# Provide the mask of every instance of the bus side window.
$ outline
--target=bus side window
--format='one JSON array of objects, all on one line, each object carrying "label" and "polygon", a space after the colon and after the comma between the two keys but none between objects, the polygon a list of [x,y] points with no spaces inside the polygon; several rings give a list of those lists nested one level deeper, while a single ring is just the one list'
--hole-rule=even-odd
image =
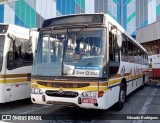
[{"label": "bus side window", "polygon": [[7,68],[11,68],[10,67],[14,66],[14,62],[13,62],[15,58],[13,57],[15,57],[14,53],[14,49],[13,51],[14,47],[13,44],[14,46],[14,41],[10,41],[10,46],[8,54],[7,63]]},{"label": "bus side window", "polygon": [[11,40],[10,43],[9,51],[8,52],[7,67],[9,70],[20,67],[25,66],[31,65],[33,61],[33,53],[31,51],[31,47],[28,40],[24,39],[15,38],[17,39],[15,41]]},{"label": "bus side window", "polygon": [[111,32],[109,32],[109,55],[110,61],[113,61],[113,38],[112,40],[113,37]]},{"label": "bus side window", "polygon": [[113,34],[111,33],[113,32],[109,32],[109,55],[110,61],[109,59],[110,62],[109,63],[110,69],[109,67],[109,72],[110,76],[115,75],[113,74],[117,74],[119,68],[120,58],[119,48],[117,40],[117,35]]},{"label": "bus side window", "polygon": [[134,49],[133,51],[134,46],[132,42],[129,40],[128,41],[128,58],[129,62],[134,63]]},{"label": "bus side window", "polygon": [[138,63],[138,47],[134,44],[133,43],[134,49],[133,48],[134,58],[134,63]]},{"label": "bus side window", "polygon": [[30,42],[26,39],[21,39],[21,50],[20,48],[22,62],[23,66],[26,65],[30,65],[33,61],[32,45],[31,42]]},{"label": "bus side window", "polygon": [[117,62],[119,62],[120,59],[119,48],[117,40],[117,35],[113,34],[110,32],[109,33],[109,53],[110,61]]},{"label": "bus side window", "polygon": [[127,48],[128,50],[128,44],[127,39],[123,34],[122,36],[122,44],[121,53],[121,57],[122,61],[128,62],[128,53]]}]

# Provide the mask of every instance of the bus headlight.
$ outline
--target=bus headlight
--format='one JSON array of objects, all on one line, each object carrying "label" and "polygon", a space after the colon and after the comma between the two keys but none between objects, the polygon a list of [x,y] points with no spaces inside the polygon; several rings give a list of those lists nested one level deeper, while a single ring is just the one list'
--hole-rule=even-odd
[{"label": "bus headlight", "polygon": [[81,94],[85,97],[97,97],[97,91],[87,91],[85,92],[84,92]]},{"label": "bus headlight", "polygon": [[31,93],[34,94],[35,92],[35,88],[32,88]]},{"label": "bus headlight", "polygon": [[97,96],[97,92],[93,91],[91,91],[90,94],[91,97],[96,97]]},{"label": "bus headlight", "polygon": [[39,90],[39,94],[43,94],[43,92],[40,88]]},{"label": "bus headlight", "polygon": [[31,90],[32,94],[43,94],[43,91],[40,89],[36,88],[32,88],[32,92]]},{"label": "bus headlight", "polygon": [[35,88],[37,89],[34,90],[36,95],[37,94],[39,93],[39,89]]}]

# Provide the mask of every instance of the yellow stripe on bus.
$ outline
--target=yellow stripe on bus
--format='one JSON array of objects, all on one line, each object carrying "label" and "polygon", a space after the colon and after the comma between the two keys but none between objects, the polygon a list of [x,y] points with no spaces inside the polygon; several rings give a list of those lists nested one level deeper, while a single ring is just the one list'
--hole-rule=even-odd
[{"label": "yellow stripe on bus", "polygon": [[0,73],[0,84],[1,84],[4,83],[2,84],[7,83],[11,83],[22,82],[26,82],[31,81],[31,73],[26,73],[28,74],[7,74],[1,75]]},{"label": "yellow stripe on bus", "polygon": [[6,80],[6,83],[10,83],[19,82],[27,82],[27,78],[23,78],[25,79],[10,79]]},{"label": "yellow stripe on bus", "polygon": [[115,85],[120,83],[122,79],[118,79],[114,80],[109,80],[109,82],[108,86],[110,86]]},{"label": "yellow stripe on bus", "polygon": [[[81,91],[86,90],[90,91],[97,90],[104,91],[108,90],[108,87],[116,85],[120,84],[122,80],[122,79],[120,76],[119,78],[109,79],[108,84],[108,85],[107,87],[107,83],[105,87],[104,85],[102,86],[97,87],[99,86],[95,87],[97,86],[91,86],[79,88],[63,88],[63,90],[83,90]],[[54,89],[59,90],[59,88],[52,87],[48,87],[43,85],[38,84],[37,81],[39,80],[36,80],[32,79],[31,87],[37,88],[48,89]],[[126,80],[129,81],[137,78],[142,77],[142,74],[138,74],[140,75],[128,76],[126,76]]]},{"label": "yellow stripe on bus", "polygon": [[[106,86],[98,86],[100,87],[96,86],[98,87],[92,86],[88,86],[90,87],[75,88],[63,88],[63,90],[83,90],[81,91],[86,90],[91,91],[95,91],[99,89],[100,91],[104,91],[108,89],[108,87]],[[31,86],[32,87],[37,88],[48,89],[52,89],[59,90],[59,88],[48,87],[40,85],[36,83],[32,83]]]},{"label": "yellow stripe on bus", "polygon": [[0,80],[0,84],[5,82],[4,81],[4,80]]},{"label": "yellow stripe on bus", "polygon": [[23,82],[28,82],[28,79],[26,78],[22,78],[24,79],[7,79],[4,81],[5,80],[0,80],[0,84],[5,83],[10,83]]}]

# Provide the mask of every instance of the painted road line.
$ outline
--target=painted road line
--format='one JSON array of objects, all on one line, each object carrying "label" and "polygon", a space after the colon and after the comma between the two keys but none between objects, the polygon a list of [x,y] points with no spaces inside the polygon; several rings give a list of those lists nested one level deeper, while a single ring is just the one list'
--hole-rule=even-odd
[{"label": "painted road line", "polygon": [[13,122],[2,120],[0,120],[0,123],[13,123]]},{"label": "painted road line", "polygon": [[0,123],[12,123],[14,122],[9,122],[1,121],[0,119]]},{"label": "painted road line", "polygon": [[[150,94],[142,108],[139,112],[138,114],[143,115],[146,113],[153,99],[153,98],[155,95],[158,89],[156,88],[154,89],[153,90],[151,94]],[[134,120],[133,123],[142,123],[143,120]],[[158,82],[156,86],[160,86],[160,82],[159,84]]]}]

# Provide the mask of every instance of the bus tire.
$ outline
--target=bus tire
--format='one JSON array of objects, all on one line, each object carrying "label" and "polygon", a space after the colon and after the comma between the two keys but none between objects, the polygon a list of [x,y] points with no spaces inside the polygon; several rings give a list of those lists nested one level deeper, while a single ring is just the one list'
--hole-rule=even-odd
[{"label": "bus tire", "polygon": [[140,90],[143,90],[145,85],[145,76],[143,76],[142,85],[140,86]]},{"label": "bus tire", "polygon": [[119,111],[123,109],[125,101],[126,93],[126,89],[123,83],[121,83],[119,95],[119,99],[117,103],[115,105],[116,110]]}]

